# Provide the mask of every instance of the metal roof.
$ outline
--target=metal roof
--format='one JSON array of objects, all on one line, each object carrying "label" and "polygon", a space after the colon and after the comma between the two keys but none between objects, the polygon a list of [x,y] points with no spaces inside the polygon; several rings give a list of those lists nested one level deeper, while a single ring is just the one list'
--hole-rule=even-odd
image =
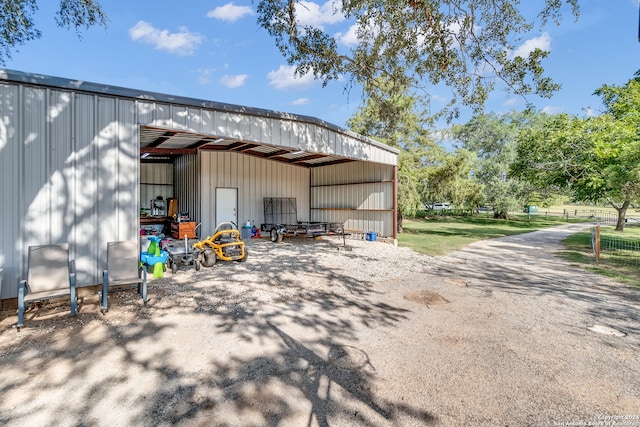
[{"label": "metal roof", "polygon": [[[232,151],[286,163],[309,167],[314,167],[358,160],[357,156],[341,155],[326,153],[313,146],[307,147],[307,151],[302,151],[298,148],[278,145],[272,140],[265,143],[264,140],[252,141],[237,139],[228,135],[203,134],[187,130],[158,127],[154,124],[140,124],[140,139],[141,155],[148,161],[166,161],[181,154],[194,153],[200,150]],[[0,69],[0,80],[10,81],[30,85],[63,89],[80,92],[131,99],[141,102],[160,102],[242,115],[314,126],[344,137],[351,141],[357,141],[397,157],[399,150],[317,118],[237,105],[143,91],[113,86],[4,69]]]}]

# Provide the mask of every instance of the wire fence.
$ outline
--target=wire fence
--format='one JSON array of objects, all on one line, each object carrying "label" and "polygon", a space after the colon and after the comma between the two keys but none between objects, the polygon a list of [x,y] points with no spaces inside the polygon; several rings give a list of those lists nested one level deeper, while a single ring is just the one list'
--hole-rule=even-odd
[{"label": "wire fence", "polygon": [[535,215],[548,217],[562,217],[567,220],[572,219],[570,218],[582,219],[599,224],[616,225],[618,216],[616,212],[602,210],[586,209],[563,209],[563,211],[554,211],[546,209],[548,210],[538,210]]},{"label": "wire fence", "polygon": [[618,215],[616,212],[597,210],[565,210],[566,214],[570,217],[586,218],[596,223],[600,224],[615,225],[617,222]]},{"label": "wire fence", "polygon": [[599,226],[593,226],[591,236],[591,245],[596,262],[609,265],[628,266],[640,266],[640,240],[636,239],[632,239],[622,236],[617,236],[601,235]]}]

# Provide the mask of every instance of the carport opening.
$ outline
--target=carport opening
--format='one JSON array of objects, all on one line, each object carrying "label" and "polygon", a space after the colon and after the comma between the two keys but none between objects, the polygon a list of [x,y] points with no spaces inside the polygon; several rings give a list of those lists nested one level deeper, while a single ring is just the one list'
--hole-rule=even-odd
[{"label": "carport opening", "polygon": [[[375,230],[380,237],[384,235],[375,226],[395,217],[395,203],[378,201],[395,199],[395,178],[393,166],[375,164],[325,153],[306,151],[297,147],[275,146],[254,141],[248,141],[223,135],[209,135],[151,126],[141,125],[140,130],[140,219],[141,233],[163,233],[171,236],[178,218],[194,227],[203,222],[209,222],[205,230],[197,229],[193,237],[204,237],[198,233],[208,233],[207,229],[215,229],[215,216],[210,212],[215,201],[205,197],[204,201],[199,187],[204,180],[199,169],[200,157],[203,153],[231,153],[258,158],[281,165],[300,167],[310,171],[305,185],[304,194],[275,194],[280,190],[274,190],[268,194],[253,195],[250,201],[246,200],[247,195],[239,194],[236,226],[240,227],[250,218],[257,227],[264,220],[262,211],[263,197],[296,197],[303,202],[302,220],[323,222],[338,221],[352,223],[352,231],[364,233]],[[350,168],[364,170],[365,174],[351,174],[336,180],[315,182],[313,171],[320,171],[324,167],[338,166],[346,163],[358,165]],[[367,168],[386,171],[381,176],[380,172],[368,173]],[[252,214],[244,212],[249,203]],[[386,227],[391,232],[386,235],[395,237],[395,232]],[[274,172],[274,180],[283,179]],[[232,183],[221,187],[235,187]],[[243,172],[230,172],[238,175]]]}]

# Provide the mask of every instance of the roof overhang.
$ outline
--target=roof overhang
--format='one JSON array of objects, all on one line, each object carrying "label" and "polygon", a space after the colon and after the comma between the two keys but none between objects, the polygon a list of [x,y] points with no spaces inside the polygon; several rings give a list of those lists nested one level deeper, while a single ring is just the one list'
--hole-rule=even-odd
[{"label": "roof overhang", "polygon": [[[98,97],[108,97],[120,102],[134,102],[123,109],[124,121],[128,124],[140,126],[140,154],[144,161],[169,161],[180,155],[194,153],[204,150],[235,152],[308,168],[355,161],[366,161],[397,166],[399,150],[375,140],[313,117],[218,102],[152,92],[10,70],[0,69],[0,82],[6,81],[41,88],[47,88]],[[206,114],[208,124],[218,121],[224,124],[209,129],[200,125],[190,126],[198,121],[184,122],[183,118],[192,114],[196,116]],[[244,130],[257,128],[255,134]],[[272,133],[264,130],[273,129]]]},{"label": "roof overhang", "polygon": [[277,146],[251,141],[244,141],[220,135],[209,135],[145,125],[140,126],[140,153],[145,162],[169,161],[178,156],[188,154],[197,154],[199,150],[208,150],[216,152],[235,152],[256,157],[309,168],[355,161],[354,159],[328,154],[294,149],[289,147]]}]

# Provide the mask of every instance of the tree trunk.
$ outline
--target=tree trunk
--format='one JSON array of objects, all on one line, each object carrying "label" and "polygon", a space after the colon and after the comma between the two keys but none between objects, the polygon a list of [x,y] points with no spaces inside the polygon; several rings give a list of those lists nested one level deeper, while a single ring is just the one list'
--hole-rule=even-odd
[{"label": "tree trunk", "polygon": [[624,227],[626,222],[626,212],[630,203],[631,202],[627,200],[622,204],[620,208],[614,206],[618,212],[618,216],[615,230],[618,231],[624,231]]},{"label": "tree trunk", "polygon": [[494,219],[507,219],[507,213],[504,211],[495,211],[494,214]]},{"label": "tree trunk", "polygon": [[397,233],[400,234],[403,232],[402,222],[403,218],[403,216],[400,210],[398,210],[397,217]]}]

